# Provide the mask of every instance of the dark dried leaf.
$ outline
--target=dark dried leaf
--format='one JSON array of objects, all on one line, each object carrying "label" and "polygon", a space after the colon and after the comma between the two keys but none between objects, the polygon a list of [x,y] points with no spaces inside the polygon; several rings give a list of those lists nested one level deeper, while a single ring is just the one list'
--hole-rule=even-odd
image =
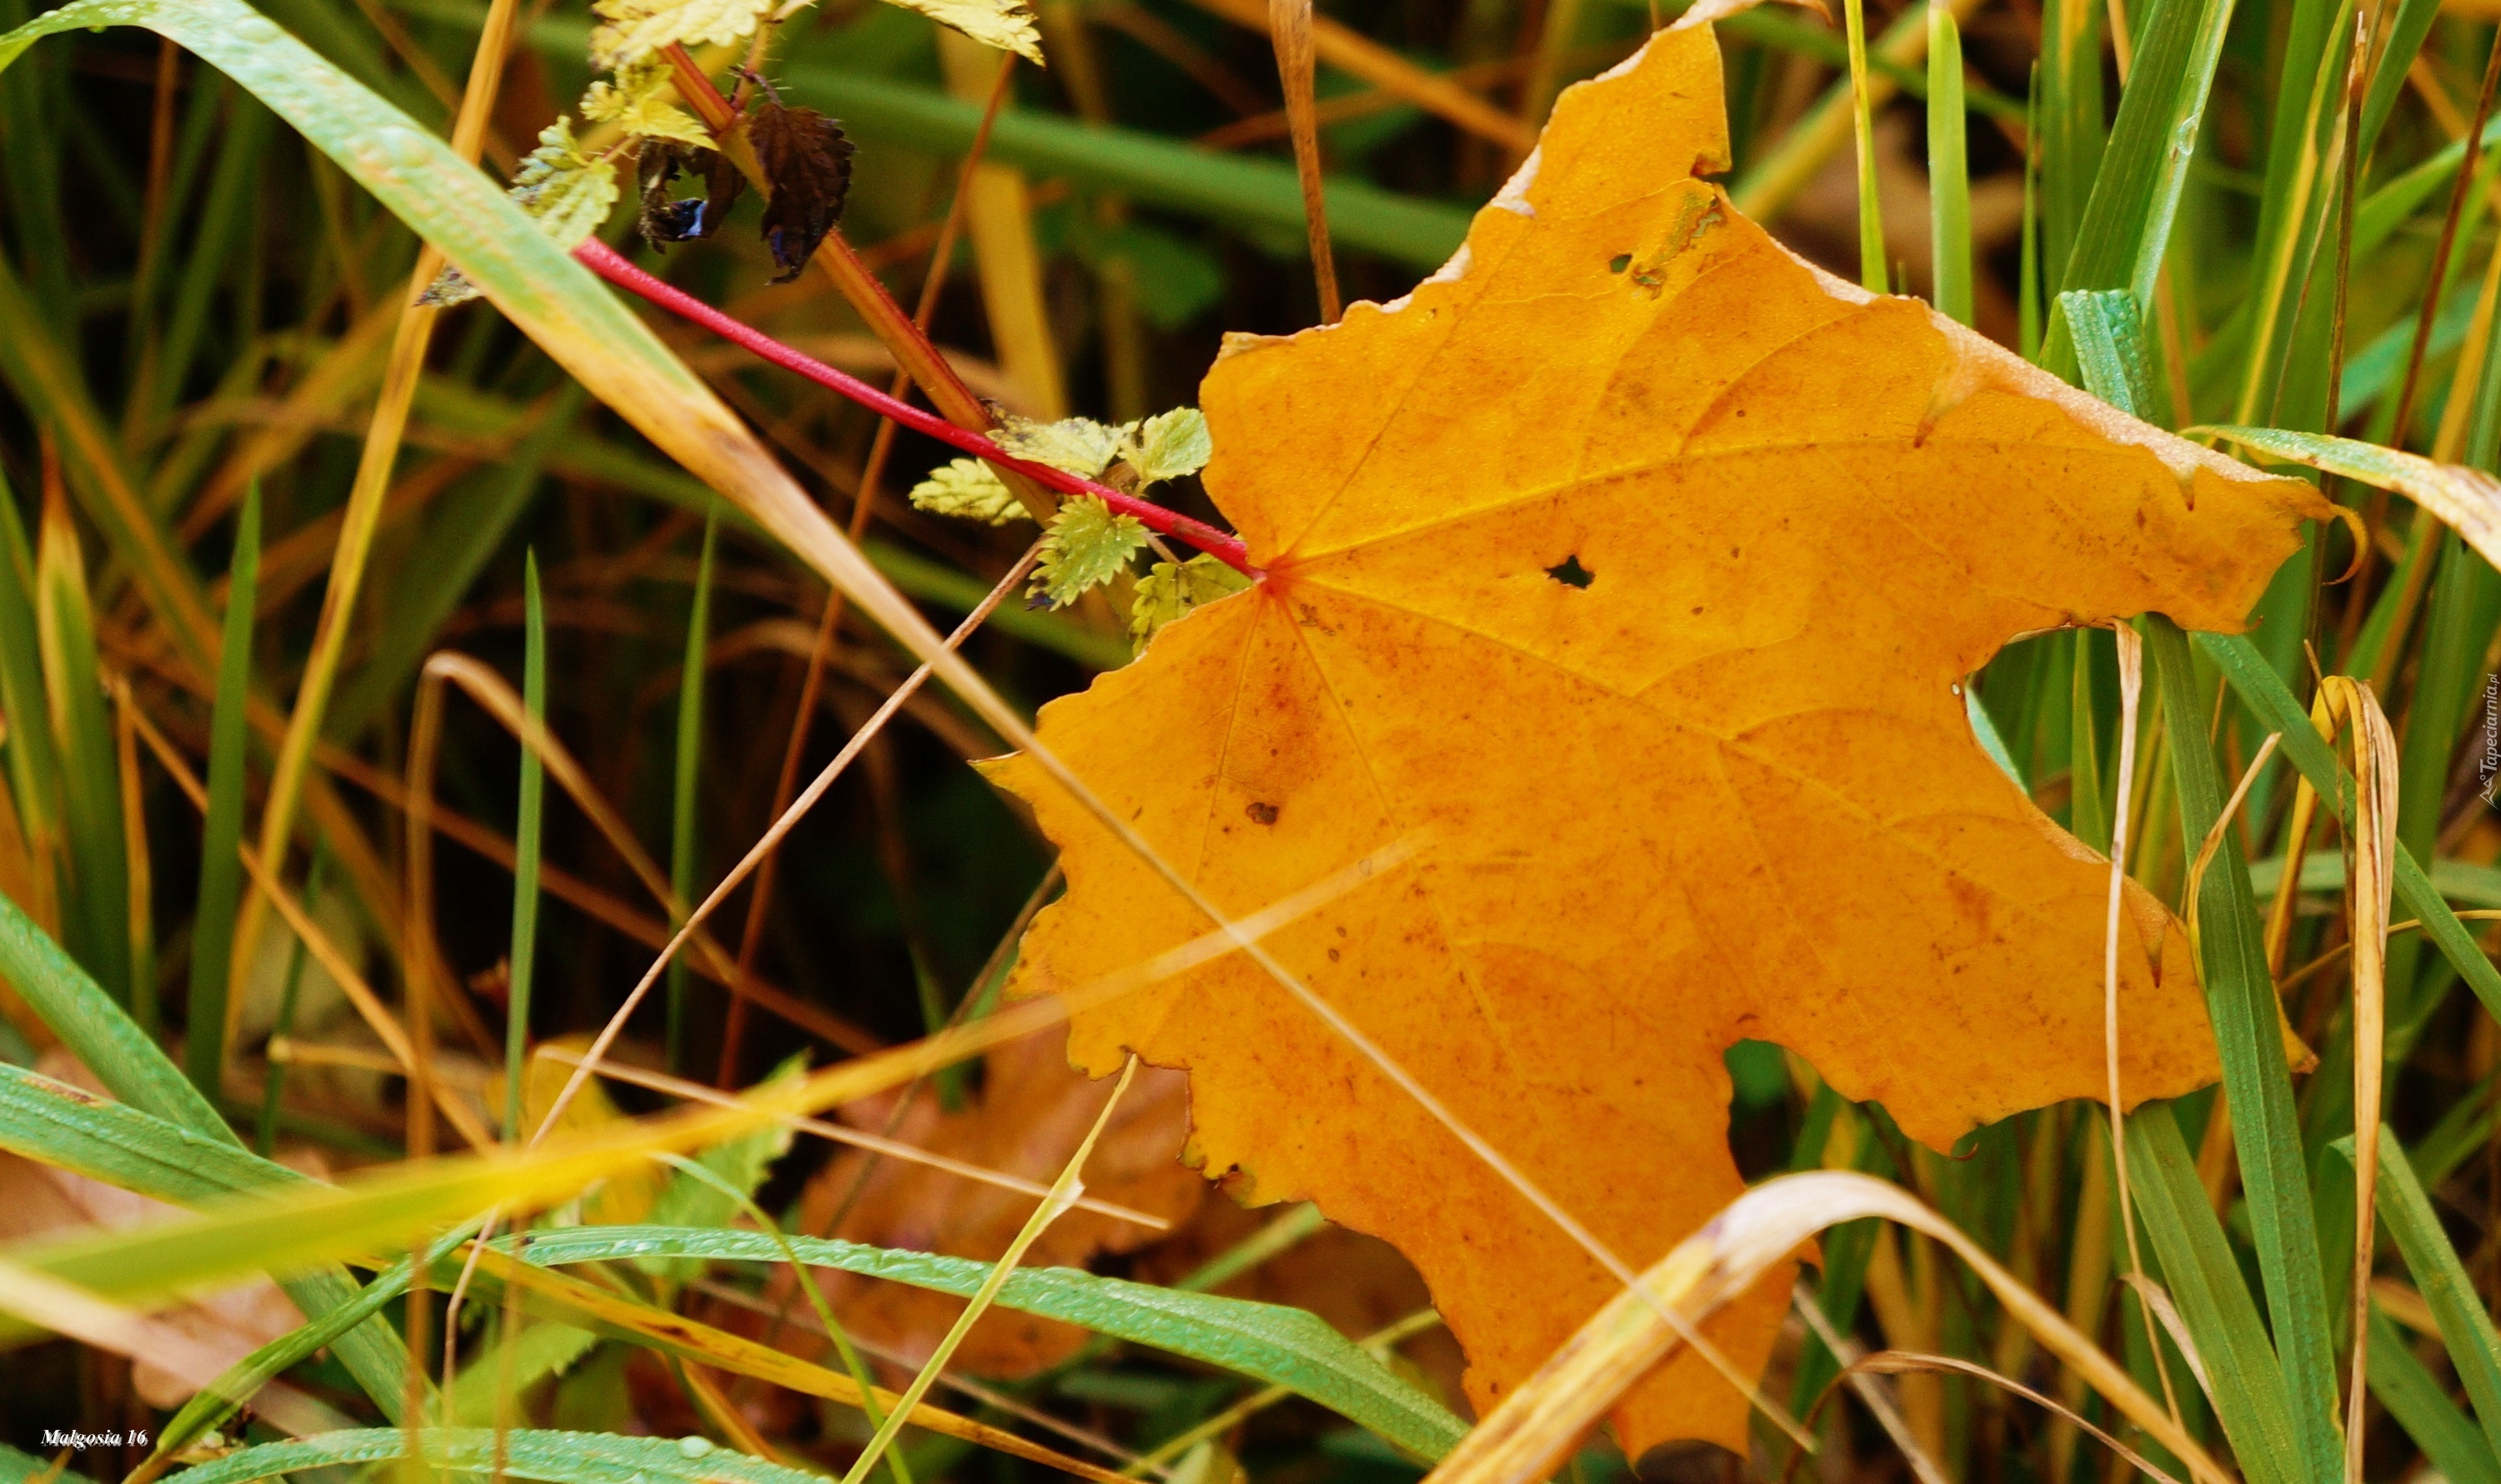
[{"label": "dark dried leaf", "polygon": [[820,242],[840,219],[850,181],[853,145],[845,136],[838,122],[811,109],[786,107],[769,98],[759,103],[750,118],[749,131],[772,195],[762,219],[763,236],[781,272],[773,283],[794,281]]},{"label": "dark dried leaf", "polygon": [[[745,186],[745,177],[719,152],[661,139],[646,139],[641,146],[639,168],[641,191],[640,230],[656,251],[669,244],[707,237],[717,231]],[[681,171],[701,178],[706,189],[703,197],[672,198],[668,189]]]}]

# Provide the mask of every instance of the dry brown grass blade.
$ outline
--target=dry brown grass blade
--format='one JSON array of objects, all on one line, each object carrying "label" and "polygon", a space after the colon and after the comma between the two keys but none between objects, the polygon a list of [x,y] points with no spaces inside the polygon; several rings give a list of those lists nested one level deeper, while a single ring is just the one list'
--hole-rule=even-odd
[{"label": "dry brown grass blade", "polygon": [[[1012,89],[1017,58],[1012,53],[1000,57],[979,128],[960,168],[955,188],[936,236],[913,321],[925,334],[934,315],[995,121]],[[802,682],[769,813],[778,820],[787,809],[798,786],[798,772],[836,641],[844,607],[840,590],[826,591],[815,635],[805,649]],[[856,543],[865,533],[898,429],[891,418],[881,418],[859,476],[846,533]],[[768,851],[759,863],[742,928],[735,973],[743,980],[750,973],[777,885],[778,851]],[[744,1000],[728,1007],[715,1081],[723,1088],[735,1086],[746,1026]],[[907,373],[896,371],[887,393],[900,401],[913,385]]]},{"label": "dry brown grass blade", "polygon": [[[587,771],[551,731],[529,725],[520,697],[500,673],[470,657],[453,651],[439,651],[428,657],[421,672],[420,696],[448,682],[456,686],[525,747],[538,754],[549,774],[591,822],[643,886],[673,919],[684,911],[662,870],[640,844],[623,819],[599,792]],[[717,977],[732,973],[731,961],[710,934],[698,933],[694,941],[698,954],[713,962]],[[407,804],[414,819],[416,800],[412,792]]]},{"label": "dry brown grass blade", "polygon": [[[711,958],[698,954],[689,963],[695,972],[835,1046],[858,1055],[881,1049],[887,1043],[864,1029],[752,974],[727,971]],[[615,895],[567,871],[543,861],[540,868],[542,890],[648,948],[656,950],[668,943],[672,930],[664,921],[636,912]],[[517,859],[512,839],[438,803],[430,815],[434,830],[510,872]],[[364,789],[388,807],[405,811],[409,800],[404,785],[346,751],[325,743],[316,754],[324,770]]]},{"label": "dry brown grass blade", "polygon": [[[1802,1286],[1792,1291],[1792,1308],[1816,1333],[1833,1356],[1848,1363],[1835,1381],[1847,1383],[1893,1442],[1920,1484],[1951,1484],[1918,1440],[1897,1399],[1869,1375],[1855,1367],[1862,1349],[1852,1341],[1837,1332],[1817,1302],[1806,1296]],[[1784,1484],[1804,1455],[1803,1449],[1792,1452],[1783,1473]],[[1811,1431],[1823,1400],[1820,1397],[1810,1408],[1805,1424]]]},{"label": "dry brown grass blade", "polygon": [[[1046,299],[1043,257],[1036,239],[1028,182],[1020,169],[984,160],[972,167],[965,203],[976,269],[993,345],[1001,366],[1038,419],[1055,422],[1071,414],[1066,380]],[[980,102],[999,94],[1004,73],[1017,60],[952,30],[941,29],[938,40],[949,90],[960,101]]]},{"label": "dry brown grass blade", "polygon": [[2201,1352],[2166,1290],[2151,1278],[2141,1274],[2127,1274],[2122,1280],[2136,1290],[2178,1348],[2210,1406],[2214,1403],[2214,1390]]},{"label": "dry brown grass blade", "polygon": [[[328,586],[287,726],[273,768],[260,821],[259,853],[273,875],[283,878],[302,788],[342,658],[414,396],[422,372],[438,309],[416,301],[446,264],[440,250],[421,245],[383,369],[382,388],[348,498]],[[453,126],[450,146],[464,161],[477,162],[497,96],[518,0],[490,0]],[[243,982],[266,908],[256,891],[246,894],[237,923],[231,978]],[[229,996],[224,1035],[230,1043],[240,1023],[245,995]]]},{"label": "dry brown grass blade", "polygon": [[1278,63],[1302,196],[1322,323],[1334,323],[1342,317],[1343,305],[1328,226],[1315,100],[1315,45],[1313,0],[1267,0],[1267,27]]},{"label": "dry brown grass blade", "polygon": [[2351,1300],[2352,1345],[2346,1444],[2347,1484],[2361,1484],[2367,1395],[2365,1386],[2384,1062],[2386,946],[2389,925],[2398,801],[2398,751],[2392,731],[2371,689],[2345,676],[2329,676],[2320,686],[2320,697],[2351,724],[2355,803],[2349,876],[2353,1005],[2352,1009],[2355,1220]]},{"label": "dry brown grass blade", "polygon": [[1870,1371],[1881,1374],[1946,1373],[1968,1376],[2028,1400],[2090,1433],[2136,1469],[2164,1484],[2180,1484],[2174,1477],[2118,1439],[2050,1397],[1984,1366],[1947,1356],[1885,1350],[1864,1357],[1848,1367],[1853,1371]]},{"label": "dry brown grass blade", "polygon": [[[2119,1068],[2118,959],[2122,920],[2125,866],[2139,728],[2138,720],[2143,678],[2143,640],[2133,627],[2123,624],[2114,625],[2120,679],[2121,710],[2105,939],[2105,1044],[2107,1074],[2107,1106],[2120,1227],[2125,1235],[2129,1277],[2141,1277],[2145,1271],[2133,1214],[2124,1131],[2124,1104]],[[2181,1414],[2167,1366],[2156,1346],[2155,1366],[2172,1421],[2177,1427]],[[2145,1301],[2143,1289],[2135,1289],[2142,1305]],[[2153,1318],[2148,1304],[2145,1316],[2150,1324]]]},{"label": "dry brown grass blade", "polygon": [[609,1051],[635,1007],[646,996],[683,945],[699,933],[708,918],[745,879],[770,858],[786,834],[874,739],[933,672],[939,660],[954,660],[957,649],[1021,581],[1040,549],[1038,541],[925,662],[889,696],[800,795],[787,806],[735,866],[690,913],[684,913],[672,897],[670,911],[683,923],[600,1032],[531,1137],[532,1144],[552,1127]]},{"label": "dry brown grass blade", "polygon": [[[397,316],[396,308],[384,304],[354,320],[252,433],[231,452],[194,495],[177,529],[184,543],[198,539],[237,506],[250,481],[291,459],[317,433],[376,383]],[[161,489],[150,490],[160,501],[171,501],[178,491]]]},{"label": "dry brown grass blade", "polygon": [[[793,1116],[783,1121],[786,1127],[843,1144],[874,1150],[890,1158],[925,1165],[973,1180],[1039,1197],[1049,1197],[1050,1188],[1033,1180],[963,1162],[900,1141],[813,1117]],[[613,1062],[595,1062],[556,1046],[540,1046],[533,1056],[569,1066],[588,1066],[596,1075],[722,1108],[739,1106],[738,1098],[710,1086]],[[1090,1197],[1079,1197],[1075,1206],[1158,1231],[1170,1230],[1170,1222],[1132,1208]]]},{"label": "dry brown grass blade", "polygon": [[[1310,45],[1317,57],[1401,100],[1441,117],[1456,126],[1522,156],[1535,147],[1536,127],[1496,108],[1450,75],[1433,73],[1334,19],[1314,17],[1310,23]],[[1260,0],[1194,0],[1200,7],[1249,29],[1272,31],[1271,8]]]},{"label": "dry brown grass blade", "polygon": [[1082,1172],[1106,1127],[1133,1082],[1140,1062],[1133,1054],[1128,1058],[1094,1121],[1048,1192],[925,1362],[844,1477],[843,1484],[860,1484],[895,1440],[948,1363],[1043,1231],[1074,1205],[1083,1190]]},{"label": "dry brown grass blade", "polygon": [[[1643,1275],[1644,1290],[1671,1305],[1688,1328],[1697,1325],[1822,1230],[1839,1222],[1874,1217],[1894,1222],[1937,1239],[1971,1266],[2015,1321],[2030,1331],[2046,1351],[2082,1372],[2089,1385],[2208,1484],[2230,1484],[2231,1476],[2118,1366],[1952,1224],[1897,1187],[1851,1172],[1820,1171],[1779,1177],[1747,1193]],[[1625,1390],[1679,1347],[1678,1334],[1634,1290],[1616,1297],[1472,1431],[1428,1477],[1428,1484],[1531,1484],[1542,1479]]]},{"label": "dry brown grass blade", "polygon": [[[303,943],[309,956],[337,982],[344,995],[393,1057],[401,1073],[422,1092],[410,1101],[431,1100],[472,1148],[484,1150],[495,1141],[480,1118],[447,1087],[425,1075],[406,1030],[353,964],[304,909],[299,899],[269,872],[252,846],[238,843],[238,855],[251,883],[269,897],[283,922]],[[181,754],[146,715],[133,709],[134,728],[194,808],[206,812],[206,788]]]}]

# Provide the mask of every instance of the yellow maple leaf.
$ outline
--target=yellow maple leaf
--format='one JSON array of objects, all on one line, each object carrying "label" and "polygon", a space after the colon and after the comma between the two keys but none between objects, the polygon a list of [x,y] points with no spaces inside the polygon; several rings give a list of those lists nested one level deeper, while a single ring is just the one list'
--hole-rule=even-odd
[{"label": "yellow maple leaf", "polygon": [[[2102,1091],[2106,862],[2047,819],[1977,746],[1956,687],[2014,635],[2157,610],[2201,629],[2236,630],[2320,501],[2098,404],[1910,300],[1873,296],[1804,264],[1737,213],[1710,176],[1729,167],[1718,51],[1708,27],[1681,27],[1561,100],[1531,161],[1476,221],[1458,257],[1408,297],[1284,339],[1234,338],[1202,388],[1216,452],[1204,482],[1267,577],[1173,626],[1137,663],[1044,709],[1039,735],[1219,908],[1248,914],[1403,839],[1423,842],[1412,858],[1268,939],[1274,953],[1625,1260],[1648,1265],[1741,1190],[1726,1144],[1726,1047],[1744,1037],[1783,1043],[1932,1147],[2018,1110]],[[1607,1272],[1380,1072],[1239,955],[1076,1017],[1071,1056],[1098,1075],[1138,1055],[1189,1072],[1194,1155],[1252,1201],[1312,1197],[1333,1220],[1390,1239],[1417,1265],[1470,1360],[1469,1390],[1482,1414],[1617,1290]],[[1017,989],[1030,995],[1083,985],[1206,929],[1188,907],[1027,759],[998,765],[1061,849],[1069,889],[1028,936]],[[2134,888],[2121,969],[2122,1075],[2128,1100],[2184,1093],[2216,1075],[2213,1042],[2184,933]],[[1745,1400],[1688,1353],[1628,1393],[1615,1420],[1629,1453],[1677,1435],[1745,1446]],[[1742,1367],[1765,1363],[1789,1284],[1781,1272],[1715,1320],[1711,1332]]]}]

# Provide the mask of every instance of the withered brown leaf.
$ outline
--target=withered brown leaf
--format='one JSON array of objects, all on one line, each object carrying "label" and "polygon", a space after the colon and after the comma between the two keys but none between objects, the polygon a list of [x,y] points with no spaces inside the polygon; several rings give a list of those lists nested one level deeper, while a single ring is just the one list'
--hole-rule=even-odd
[{"label": "withered brown leaf", "polygon": [[[717,230],[745,187],[745,178],[720,152],[657,138],[646,138],[641,145],[638,173],[641,189],[640,230],[655,250],[663,250],[667,244],[709,237]],[[681,171],[702,180],[706,191],[702,197],[672,198],[668,189]]]},{"label": "withered brown leaf", "polygon": [[793,281],[842,214],[850,181],[853,147],[836,120],[809,108],[787,107],[767,96],[750,116],[749,131],[772,197],[762,218],[762,235],[781,272],[771,281],[777,284]]}]

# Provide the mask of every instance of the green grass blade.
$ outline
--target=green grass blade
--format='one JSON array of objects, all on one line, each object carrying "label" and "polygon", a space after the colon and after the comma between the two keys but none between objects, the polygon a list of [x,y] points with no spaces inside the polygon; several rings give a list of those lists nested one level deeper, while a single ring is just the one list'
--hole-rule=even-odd
[{"label": "green grass blade", "polygon": [[0,1442],[0,1484],[95,1484],[88,1477],[74,1470],[56,1469],[50,1460],[36,1457]]},{"label": "green grass blade", "polygon": [[128,863],[116,739],[105,707],[93,611],[79,536],[65,504],[46,500],[35,550],[37,627],[50,725],[60,765],[69,868],[61,884],[60,918],[65,943],[117,1003],[130,1004],[132,960],[129,930]]},{"label": "green grass blade", "polygon": [[[2416,327],[2413,317],[2398,320],[2349,357],[2344,367],[2339,405],[2348,416],[2357,416],[2369,409],[2396,384],[2404,372]],[[2451,287],[2437,313],[2425,352],[2427,362],[2447,354],[2460,347],[2471,322],[2480,286],[2468,283]],[[2375,433],[2373,442],[2387,441]]]},{"label": "green grass blade", "polygon": [[[2382,1129],[2378,1210],[2433,1315],[2445,1345],[2477,1414],[2487,1447],[2501,1454],[2501,1338],[2477,1288],[2453,1247],[2393,1130]],[[2330,1146],[2350,1164],[2353,1154],[2351,1135]]]},{"label": "green grass blade", "polygon": [[2071,831],[2092,848],[2107,855],[2112,842],[2113,822],[2104,792],[2104,781],[2098,753],[2099,733],[2093,691],[2094,656],[2099,649],[2093,628],[2081,628],[2076,632],[2070,675],[2070,748]]},{"label": "green grass blade", "polygon": [[2368,1387],[2450,1484],[2501,1484],[2501,1462],[2473,1420],[2451,1400],[2449,1389],[2414,1357],[2407,1339],[2375,1305],[2372,1312],[2369,1349],[2366,1361]]},{"label": "green grass blade", "polygon": [[212,1137],[224,1135],[225,1126],[206,1099],[104,990],[13,902],[0,895],[0,973],[81,1062],[93,1070],[116,1098],[171,1123]]},{"label": "green grass blade", "polygon": [[[1757,8],[1738,12],[1714,20],[1718,35],[1755,41],[1776,49],[1844,68],[1850,63],[1847,40],[1835,36],[1826,26],[1798,19],[1789,15]],[[1873,51],[1866,59],[1869,71],[1897,84],[1907,95],[1923,100],[1929,98],[1934,66],[1924,69],[1898,62]],[[2017,125],[2025,119],[2025,104],[1991,88],[1965,81],[1963,106]],[[1732,100],[1732,114],[1743,112]]]},{"label": "green grass blade", "polygon": [[[94,405],[76,361],[48,328],[26,287],[0,254],[0,376],[25,406],[54,428],[71,489],[116,558],[125,566],[169,641],[188,658],[208,669],[214,626],[197,580],[121,461],[118,446]],[[0,39],[0,68],[24,47]],[[62,13],[55,11],[30,23],[28,29],[50,27]]]},{"label": "green grass blade", "polygon": [[[1173,1290],[1055,1267],[1019,1269],[1009,1277],[994,1303],[1195,1359],[1286,1388],[1320,1403],[1423,1458],[1439,1458],[1465,1433],[1464,1424],[1323,1322],[1302,1309]],[[520,1251],[538,1266],[651,1256],[763,1263],[785,1261],[772,1233],[740,1230],[584,1227],[536,1231]],[[991,1276],[992,1264],[836,1240],[787,1236],[802,1262],[968,1298]]]},{"label": "green grass blade", "polygon": [[[2247,637],[2200,634],[2193,639],[2198,651],[2218,666],[2239,698],[2256,717],[2261,730],[2282,733],[2281,750],[2318,793],[2323,802],[2344,818],[2342,801],[2351,796],[2352,785],[2332,752],[2312,727],[2307,712]],[[2405,914],[2424,923],[2423,931],[2492,1014],[2501,1017],[2501,976],[2427,876],[2411,850],[2398,843],[2393,893]]]},{"label": "green grass blade", "polygon": [[1887,292],[1889,279],[1875,161],[1875,147],[1868,82],[1866,26],[1863,0],[1843,0],[1852,103],[1861,286],[1874,293]]},{"label": "green grass blade", "polygon": [[2387,23],[2385,38],[2366,94],[2358,142],[2360,161],[2367,167],[2384,127],[2405,86],[2408,73],[2441,10],[2439,0],[2400,0],[2393,19]]},{"label": "green grass blade", "polygon": [[[671,887],[677,901],[690,904],[695,898],[697,860],[697,807],[701,769],[703,718],[718,521],[717,508],[707,515],[689,615],[677,709],[672,791]],[[688,972],[682,955],[668,967],[665,990],[665,1064],[673,1074],[684,1066],[685,1017],[688,1005]]]},{"label": "green grass blade", "polygon": [[2031,89],[2027,96],[2018,269],[2017,288],[2018,317],[2018,351],[2028,360],[2038,361],[2043,349],[2045,284],[2041,261],[2042,240],[2040,171],[2040,66],[2036,61],[2031,74]]},{"label": "green grass blade", "polygon": [[[408,1291],[411,1264],[404,1258],[398,1265],[379,1274],[350,1300],[253,1350],[189,1400],[160,1431],[153,1452],[157,1456],[180,1452],[210,1430],[217,1428],[263,1386],[383,1312]],[[475,1231],[474,1223],[445,1234],[427,1248],[424,1255],[429,1264],[440,1262],[464,1244]]]},{"label": "green grass blade", "polygon": [[[513,1429],[503,1433],[500,1457],[494,1429],[422,1429],[415,1432],[427,1463],[437,1468],[484,1476],[498,1472],[551,1484],[823,1484],[822,1476],[715,1447],[708,1440],[624,1436],[612,1433]],[[404,1457],[411,1431],[375,1429],[326,1433],[247,1449],[170,1476],[186,1484],[236,1484],[312,1468],[384,1463]]]},{"label": "green grass blade", "polygon": [[182,236],[190,253],[179,278],[150,385],[151,404],[144,410],[142,427],[159,426],[174,404],[190,368],[200,354],[211,310],[219,302],[218,285],[230,273],[232,259],[257,213],[273,120],[267,110],[246,95],[231,96],[226,130],[198,218]]},{"label": "green grass blade", "polygon": [[[62,168],[69,156],[67,133],[71,114],[67,61],[56,59],[53,64],[0,84],[0,132],[11,144],[0,155],[0,179],[5,179],[13,238],[35,278],[35,306],[48,335],[63,341],[75,333],[76,301],[72,287],[73,253],[64,203]],[[38,0],[0,0],[0,24],[20,24]]]},{"label": "green grass blade", "polygon": [[22,1068],[0,1064],[0,1149],[154,1198],[185,1204],[261,1186],[293,1172],[246,1152],[234,1144],[175,1125],[126,1105],[104,1102],[83,1091]]},{"label": "green grass blade", "polygon": [[1933,298],[1938,310],[1967,326],[1974,322],[1969,178],[1967,165],[1965,90],[1960,33],[1951,11],[1937,6],[1928,12],[1931,31],[1928,59],[1927,128],[1931,213]]},{"label": "green grass blade", "polygon": [[579,413],[584,396],[578,385],[567,384],[522,438],[481,478],[466,483],[431,514],[413,549],[424,552],[425,561],[397,576],[371,658],[332,704],[326,725],[333,738],[357,737],[403,697],[441,629],[482,576],[540,488],[550,460],[558,446],[580,435]]},{"label": "green grass blade", "polygon": [[2044,304],[2054,301],[2056,293],[2072,286],[2065,274],[2084,233],[2084,219],[2104,148],[2103,52],[2105,6],[2098,0],[2052,0],[2042,7],[2040,67],[2040,181],[2042,246],[2040,261]]},{"label": "green grass blade", "polygon": [[239,854],[244,829],[249,691],[260,545],[261,505],[257,481],[246,492],[237,527],[212,721],[201,868],[191,941],[185,1055],[187,1075],[205,1096],[216,1096],[222,1079],[230,959],[242,875]]},{"label": "green grass blade", "polygon": [[[281,1120],[287,1063],[274,1061],[268,1063],[261,1101],[257,1112],[252,1150],[266,1159],[272,1152]],[[293,1034],[308,956],[305,940],[291,935],[278,1007],[271,1029],[272,1037]],[[308,868],[300,899],[303,908],[309,915],[318,907],[330,857],[325,850],[316,850]]]},{"label": "green grass blade", "polygon": [[2059,294],[2057,323],[2064,323],[2073,339],[2074,354],[2084,385],[2092,394],[2136,417],[2151,419],[2153,395],[2152,375],[2138,299],[2128,290],[2071,290]]},{"label": "green grass blade", "polygon": [[[2466,723],[2472,698],[2482,691],[2484,677],[2482,660],[2493,636],[2495,570],[2452,530],[2438,543],[2439,562],[2424,611],[2414,688],[2406,710],[2400,765],[2397,837],[2418,860],[2435,856],[2451,761]],[[2419,934],[2405,934],[2388,942],[2385,988],[2389,1030],[2387,1050],[2391,1059],[2403,1061],[2441,996],[2425,992],[2448,987],[2449,980],[2418,981],[2424,941]]]},{"label": "green grass blade", "polygon": [[[2198,907],[2202,976],[2234,1120],[2234,1133],[2271,1327],[2280,1347],[2288,1408],[2296,1429],[2300,1470],[2316,1484],[2339,1478],[2344,1454],[2336,1421],[2339,1396],[2320,1257],[2301,1135],[2280,1027],[2280,1009],[2262,946],[2262,933],[2238,836],[2228,829],[2204,880]],[[2182,840],[2203,841],[2221,812],[2222,790],[2212,749],[2196,741],[2210,735],[2211,695],[2199,694],[2187,634],[2166,618],[2150,614],[2143,623],[2165,715]]]},{"label": "green grass blade", "polygon": [[[2450,186],[2464,161],[2465,141],[2455,140],[2364,195],[2355,210],[2353,251],[2358,260],[2385,241],[2401,225]],[[2483,137],[2478,174],[2492,168],[2491,147],[2501,142],[2501,116],[2486,124]]]},{"label": "green grass blade", "polygon": [[[513,919],[509,958],[505,1130],[507,1138],[521,1138],[521,1093],[529,1032],[539,909],[545,766],[539,750],[525,746],[521,751],[517,827]],[[534,549],[524,556],[525,634],[523,702],[526,724],[532,730],[544,730],[547,706],[546,624],[538,566]]]},{"label": "green grass blade", "polygon": [[2286,379],[2323,382],[2298,343],[2300,326],[2309,322],[2323,339],[2330,316],[2304,312],[2324,224],[2338,192],[2326,170],[2330,131],[2339,124],[2354,0],[2340,0],[2331,13],[2324,0],[2296,0],[2284,60],[2254,253],[2255,283],[2244,304],[2251,338],[2241,359],[2236,421],[2251,422],[2267,408],[2269,421],[2304,423],[2323,414],[2323,398],[2301,397],[2284,406]]},{"label": "green grass blade", "polygon": [[[2126,288],[2142,307],[2150,307],[2234,8],[2233,0],[2156,0],[2138,29],[2138,47],[2106,149],[2101,152],[2068,256],[2050,258],[2060,290]],[[2052,323],[2052,349],[2045,364],[2054,360],[2058,329]]]},{"label": "green grass blade", "polygon": [[45,867],[61,820],[59,760],[52,742],[43,677],[38,622],[34,605],[34,558],[4,475],[0,475],[0,565],[5,565],[5,581],[0,581],[0,714],[6,717],[10,732],[0,757],[5,757],[17,815],[41,868]]},{"label": "green grass blade", "polygon": [[2211,1207],[2170,1105],[2150,1102],[2124,1120],[2134,1208],[2158,1259],[2163,1282],[2197,1347],[2213,1391],[2217,1415],[2251,1484],[2291,1484],[2303,1478],[2300,1438],[2288,1405],[2281,1365],[2223,1229]]},{"label": "green grass blade", "polygon": [[[82,969],[13,903],[0,895],[0,973],[82,1062],[92,1069],[120,1103],[96,1105],[97,1114],[147,1120],[158,1130],[167,1126],[241,1152],[239,1140],[180,1069]],[[337,1344],[338,1354],[386,1416],[397,1417],[406,1386],[403,1348],[388,1328],[376,1322],[351,1332]],[[283,1285],[307,1314],[320,1315],[352,1298],[357,1288],[342,1269],[310,1272]],[[265,1183],[302,1181],[295,1172],[255,1158],[252,1167],[264,1169]],[[148,1136],[125,1133],[125,1142]]]}]

